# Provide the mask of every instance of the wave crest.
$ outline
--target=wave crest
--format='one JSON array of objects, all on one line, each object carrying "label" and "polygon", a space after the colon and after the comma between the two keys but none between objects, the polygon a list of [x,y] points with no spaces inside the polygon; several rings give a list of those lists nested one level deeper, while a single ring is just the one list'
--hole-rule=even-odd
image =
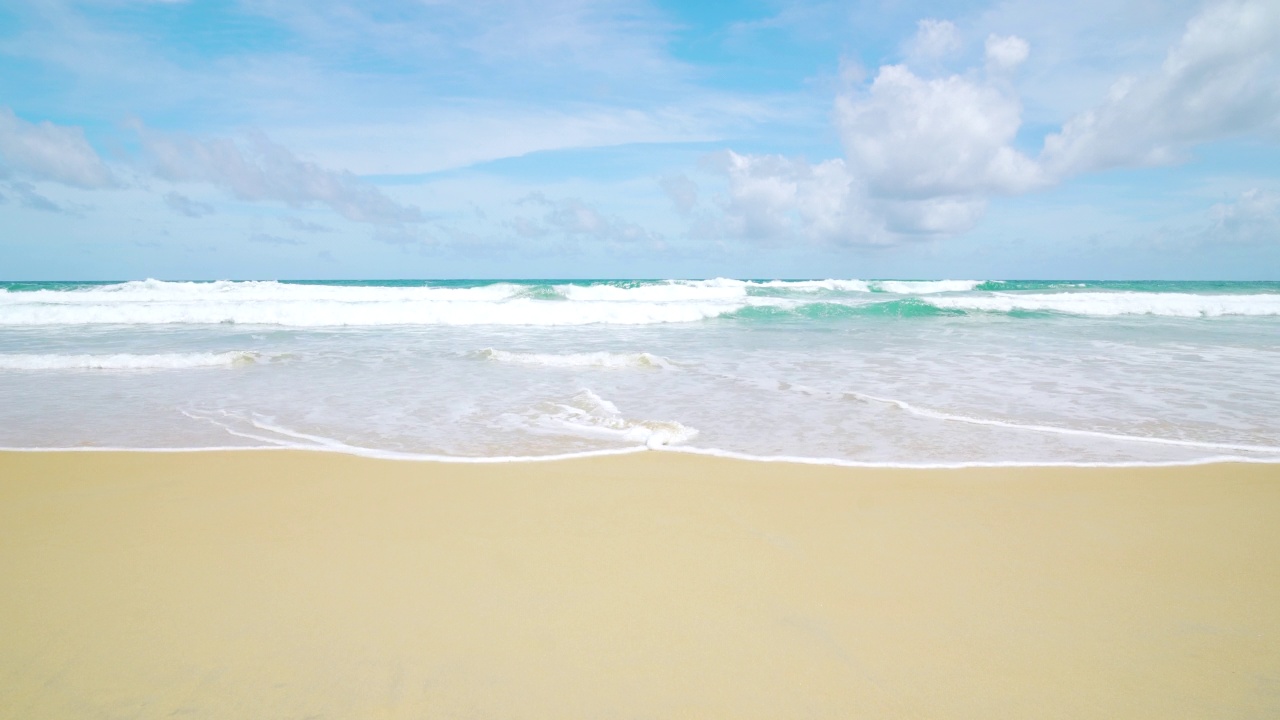
[{"label": "wave crest", "polygon": [[698,435],[698,430],[674,421],[627,419],[615,404],[601,397],[589,389],[584,389],[564,403],[547,402],[534,409],[532,413],[524,418],[527,428],[537,432],[567,433],[579,436],[643,444],[652,449],[687,441]]},{"label": "wave crest", "polygon": [[39,371],[68,370],[148,370],[229,367],[254,363],[261,357],[260,353],[249,351],[231,351],[220,353],[116,354],[84,355],[46,354],[12,354],[0,355],[0,370]]},{"label": "wave crest", "polygon": [[1147,315],[1190,318],[1232,315],[1249,316],[1269,316],[1280,315],[1280,295],[1202,295],[1178,293],[1100,292],[1067,292],[1050,294],[1041,294],[927,298],[922,300],[939,308],[993,312],[1049,312],[1093,316]]},{"label": "wave crest", "polygon": [[612,353],[603,351],[586,353],[552,354],[546,353],[519,353],[487,348],[476,353],[481,358],[500,362],[550,367],[573,368],[591,367],[612,368],[673,369],[673,364],[666,358],[646,352],[632,353]]}]

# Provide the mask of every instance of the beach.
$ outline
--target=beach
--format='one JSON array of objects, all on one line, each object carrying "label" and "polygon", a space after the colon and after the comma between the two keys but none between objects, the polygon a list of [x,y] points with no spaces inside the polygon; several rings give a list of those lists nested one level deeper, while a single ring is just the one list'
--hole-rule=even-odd
[{"label": "beach", "polygon": [[314,451],[250,450],[197,452],[2,452],[0,463],[0,717],[9,718],[364,718],[919,717],[974,718],[1268,718],[1280,713],[1280,465],[1236,463],[1167,467],[890,469],[752,462],[659,451],[559,461],[473,464],[383,460]]},{"label": "beach", "polygon": [[1058,4],[1014,1],[528,2],[54,2],[0,6],[0,677],[0,720],[1280,720],[1280,0]]}]

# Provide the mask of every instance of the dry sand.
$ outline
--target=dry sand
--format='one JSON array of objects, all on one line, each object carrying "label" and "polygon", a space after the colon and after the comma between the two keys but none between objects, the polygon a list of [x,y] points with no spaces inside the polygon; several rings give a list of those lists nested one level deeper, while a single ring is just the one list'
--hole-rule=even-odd
[{"label": "dry sand", "polygon": [[1280,465],[1225,465],[1153,469],[870,470],[755,463],[662,453],[544,463],[473,465],[396,462],[300,452],[0,453],[0,718],[799,718],[1280,718]]}]

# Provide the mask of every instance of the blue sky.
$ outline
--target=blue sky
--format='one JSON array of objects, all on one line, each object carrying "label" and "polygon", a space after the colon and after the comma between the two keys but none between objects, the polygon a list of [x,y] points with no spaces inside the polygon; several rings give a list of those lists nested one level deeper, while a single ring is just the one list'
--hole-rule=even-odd
[{"label": "blue sky", "polygon": [[1280,275],[1280,4],[1273,0],[1024,2],[681,2],[628,0],[410,0],[6,1],[0,2],[0,279],[508,277],[865,277],[1278,279]]}]

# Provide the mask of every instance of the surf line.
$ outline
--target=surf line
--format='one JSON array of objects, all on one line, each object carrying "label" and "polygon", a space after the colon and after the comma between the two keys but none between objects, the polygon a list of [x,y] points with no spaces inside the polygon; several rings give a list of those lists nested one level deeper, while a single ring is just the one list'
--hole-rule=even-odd
[{"label": "surf line", "polygon": [[1023,424],[958,415],[918,407],[897,399],[878,397],[855,391],[843,391],[844,396],[859,400],[876,402],[893,406],[910,413],[927,418],[971,424],[1056,434],[1185,447],[1264,453],[1280,453],[1280,447],[1196,441],[1120,434],[1043,425]]},{"label": "surf line", "polygon": [[888,405],[923,418],[985,426],[1044,433],[1181,447],[1272,454],[1280,454],[1280,447],[1269,446],[1198,441],[1121,434],[1044,425],[1015,423],[1005,421],[952,414],[916,406],[901,400],[881,397],[851,390],[834,392],[792,383],[767,382],[725,373],[707,373],[713,376],[767,390],[778,390],[834,399],[851,399]]}]

